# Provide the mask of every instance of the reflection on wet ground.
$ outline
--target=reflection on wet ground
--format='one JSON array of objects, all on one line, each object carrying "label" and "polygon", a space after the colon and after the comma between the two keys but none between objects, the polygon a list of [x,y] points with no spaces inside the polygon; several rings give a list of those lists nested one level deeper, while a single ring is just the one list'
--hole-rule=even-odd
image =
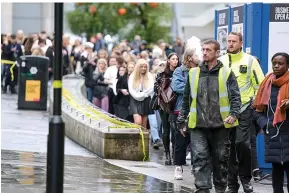
[{"label": "reflection on wet ground", "polygon": [[[140,174],[112,165],[97,157],[87,157],[66,155],[65,158],[64,185],[64,192],[74,193],[93,192],[105,193],[108,192],[129,192],[160,193],[167,192],[184,193],[193,192],[190,189]],[[26,192],[45,192],[46,164],[46,153],[36,153],[16,151],[2,150],[1,153],[1,178],[2,192],[6,193],[15,192],[19,193]]]}]

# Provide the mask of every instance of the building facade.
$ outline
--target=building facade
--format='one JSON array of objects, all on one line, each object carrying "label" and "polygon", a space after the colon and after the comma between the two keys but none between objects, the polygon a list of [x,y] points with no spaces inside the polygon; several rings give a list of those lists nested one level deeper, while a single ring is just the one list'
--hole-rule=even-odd
[{"label": "building facade", "polygon": [[[54,30],[54,3],[1,3],[1,33],[16,33],[18,29],[22,29],[25,34],[35,33],[45,30],[48,34],[52,34]],[[224,3],[176,3],[172,5],[173,16],[172,23],[164,25],[171,26],[171,34],[173,39],[180,36],[184,41],[194,35],[201,39],[214,38],[214,16],[215,10],[223,8],[228,5]],[[64,12],[66,12],[74,9],[74,3],[64,3]],[[64,16],[64,33],[71,33]]]}]

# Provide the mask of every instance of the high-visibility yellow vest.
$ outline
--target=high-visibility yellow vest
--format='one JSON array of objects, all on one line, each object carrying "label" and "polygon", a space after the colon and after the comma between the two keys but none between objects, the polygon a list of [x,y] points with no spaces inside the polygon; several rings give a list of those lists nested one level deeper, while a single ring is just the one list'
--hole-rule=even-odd
[{"label": "high-visibility yellow vest", "polygon": [[[226,83],[231,72],[232,71],[228,68],[223,66],[219,70],[218,78],[219,88],[219,97],[220,111],[222,119],[222,120],[226,119],[229,115],[230,111],[230,105],[228,93],[227,84]],[[188,127],[190,128],[194,128],[196,127],[197,117],[197,105],[196,107],[197,101],[198,81],[199,81],[200,69],[199,67],[195,67],[197,68],[192,68],[189,72],[189,80],[191,92],[191,96],[192,100],[190,110],[188,123]],[[229,128],[234,127],[238,125],[238,121],[236,119],[236,122],[232,125],[228,124],[224,124],[225,128]]]},{"label": "high-visibility yellow vest", "polygon": [[[253,85],[251,79],[252,68],[254,57],[246,53],[242,52],[240,52],[240,53],[232,55],[231,56],[232,63],[230,67],[230,62],[229,55],[227,54],[220,57],[219,59],[223,64],[225,66],[231,68],[237,79],[238,86],[239,86],[242,104],[249,103],[250,99],[255,97],[255,90],[259,89],[259,84]],[[245,73],[240,73],[240,68],[242,65],[247,67],[247,72]]]}]

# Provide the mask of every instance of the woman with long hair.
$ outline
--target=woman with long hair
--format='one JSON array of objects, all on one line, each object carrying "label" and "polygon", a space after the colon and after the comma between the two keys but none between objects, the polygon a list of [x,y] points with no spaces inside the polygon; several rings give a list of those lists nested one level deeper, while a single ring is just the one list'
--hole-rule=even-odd
[{"label": "woman with long hair", "polygon": [[[178,57],[176,53],[170,53],[167,58],[167,61],[166,66],[163,72],[157,74],[156,81],[154,85],[154,92],[158,94],[160,88],[163,81],[166,81],[166,79],[170,79],[170,81],[171,81],[174,70],[177,68],[178,64]],[[170,150],[170,134],[169,113],[165,111],[164,107],[161,104],[159,112],[161,117],[163,129],[163,143],[165,151],[166,157],[165,165],[170,165],[172,164]],[[173,145],[172,148],[174,152],[174,138],[172,134],[171,136],[171,141]]]},{"label": "woman with long hair", "polygon": [[132,73],[134,70],[135,66],[135,62],[129,62],[126,67],[126,71],[128,75],[128,79],[129,77]]},{"label": "woman with long hair", "polygon": [[107,67],[107,60],[102,58],[97,61],[97,66],[95,71],[94,72],[93,78],[95,82],[94,84],[93,97],[93,104],[105,111],[108,112],[109,110],[109,102],[108,91],[109,89],[108,84],[105,83],[104,75]]},{"label": "woman with long hair", "polygon": [[273,72],[269,73],[261,84],[260,86],[253,105],[254,109],[254,117],[257,123],[264,132],[265,152],[265,162],[272,163],[272,184],[274,193],[283,193],[284,177],[284,172],[286,172],[287,178],[287,188],[289,193],[289,70],[288,72],[289,64],[289,55],[286,53],[277,53],[271,58]]},{"label": "woman with long hair", "polygon": [[118,70],[118,77],[117,75],[118,80],[116,85],[117,95],[115,98],[114,102],[115,110],[115,115],[120,118],[128,120],[129,114],[130,95],[128,89],[128,78],[129,76],[125,67],[124,66],[120,66]]},{"label": "woman with long hair", "polygon": [[153,93],[154,85],[154,81],[153,77],[149,71],[149,65],[147,61],[143,59],[139,59],[132,74],[130,75],[128,83],[128,87],[130,95],[131,95],[130,100],[130,113],[133,114],[134,122],[139,125],[143,127],[145,130],[147,127],[147,117],[150,113],[149,104],[150,104],[151,96]]},{"label": "woman with long hair", "polygon": [[26,41],[24,45],[24,55],[31,55],[32,53],[32,47],[34,43],[34,38],[31,36],[30,36],[26,38]]}]

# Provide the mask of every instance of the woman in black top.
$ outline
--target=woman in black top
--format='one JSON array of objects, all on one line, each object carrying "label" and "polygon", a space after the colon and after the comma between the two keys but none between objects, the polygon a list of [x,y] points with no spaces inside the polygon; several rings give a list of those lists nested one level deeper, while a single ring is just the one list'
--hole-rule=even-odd
[{"label": "woman in black top", "polygon": [[[167,63],[165,68],[164,71],[158,74],[157,73],[156,81],[154,85],[154,92],[157,93],[158,93],[159,88],[162,83],[163,80],[167,78],[172,79],[172,76],[174,71],[177,67],[178,63],[178,57],[176,53],[172,53],[168,55],[167,59]],[[169,115],[170,114],[161,109],[163,108],[160,105],[160,109],[159,112],[161,117],[163,129],[163,143],[166,155],[166,158],[165,165],[171,165],[172,163],[170,153],[170,130]],[[171,141],[173,145],[174,143],[174,139],[172,136]]]},{"label": "woman in black top", "polygon": [[127,72],[126,73],[126,68],[123,66],[121,66],[120,68],[119,66],[117,78],[118,80],[116,87],[117,93],[117,97],[116,95],[114,103],[115,109],[115,115],[120,118],[125,119],[127,119],[129,115],[130,93],[129,95],[128,86],[128,78],[129,76]]}]

